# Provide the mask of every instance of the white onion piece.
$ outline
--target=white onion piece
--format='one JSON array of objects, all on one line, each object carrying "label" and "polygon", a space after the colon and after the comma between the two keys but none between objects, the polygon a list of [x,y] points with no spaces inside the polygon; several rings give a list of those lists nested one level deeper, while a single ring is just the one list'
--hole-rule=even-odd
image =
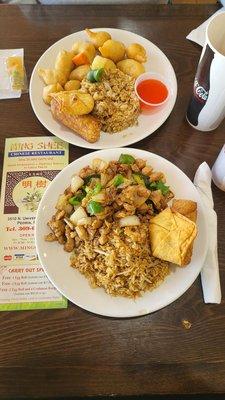
[{"label": "white onion piece", "polygon": [[105,161],[97,158],[92,160],[92,168],[95,170],[100,171],[104,171],[108,166],[108,162]]},{"label": "white onion piece", "polygon": [[79,220],[83,219],[84,218],[88,217],[88,216],[84,209],[82,208],[84,207],[78,207],[73,213],[70,217],[70,221],[75,225],[77,225]]},{"label": "white onion piece", "polygon": [[103,191],[91,197],[91,200],[98,202],[100,202],[100,203],[105,201],[105,194]]},{"label": "white onion piece", "polygon": [[78,226],[87,225],[91,224],[92,220],[90,217],[84,217],[86,218],[81,218],[77,223]]},{"label": "white onion piece", "polygon": [[104,186],[106,185],[109,180],[109,175],[105,173],[101,173],[101,185]]},{"label": "white onion piece", "polygon": [[127,216],[120,219],[119,222],[120,227],[133,226],[140,225],[140,221],[138,217],[134,215],[130,215],[132,216]]},{"label": "white onion piece", "polygon": [[78,176],[76,175],[74,175],[71,180],[71,191],[74,193],[83,186],[84,182],[84,180]]},{"label": "white onion piece", "polygon": [[64,218],[64,221],[70,228],[71,229],[73,230],[74,229],[74,225],[72,224],[68,218]]},{"label": "white onion piece", "polygon": [[102,255],[106,255],[108,254],[100,249],[94,249],[95,252]]}]

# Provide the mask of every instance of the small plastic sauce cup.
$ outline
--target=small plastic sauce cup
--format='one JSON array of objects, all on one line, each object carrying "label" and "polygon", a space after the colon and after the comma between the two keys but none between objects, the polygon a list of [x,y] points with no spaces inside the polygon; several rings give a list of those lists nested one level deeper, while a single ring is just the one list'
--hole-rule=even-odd
[{"label": "small plastic sauce cup", "polygon": [[[167,102],[171,95],[171,91],[170,86],[168,80],[161,75],[161,74],[151,72],[147,72],[142,74],[136,79],[135,84],[135,92],[140,102],[141,108],[143,110],[147,110],[151,111],[157,107],[164,105]],[[155,90],[157,86],[157,84],[159,89],[164,90],[164,95],[161,100],[157,101],[153,101],[146,100],[142,94],[138,91],[138,87],[144,80],[146,83],[146,87],[147,89],[148,81],[155,81],[148,84],[150,89],[150,85],[154,84]]]}]

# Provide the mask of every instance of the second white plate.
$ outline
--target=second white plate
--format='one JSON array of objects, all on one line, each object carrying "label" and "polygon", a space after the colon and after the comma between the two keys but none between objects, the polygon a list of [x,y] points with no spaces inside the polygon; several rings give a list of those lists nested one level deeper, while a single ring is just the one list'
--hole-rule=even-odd
[{"label": "second white plate", "polygon": [[166,306],[171,303],[183,294],[192,284],[198,275],[203,264],[207,249],[207,230],[203,208],[200,197],[195,187],[188,177],[177,167],[167,160],[155,154],[140,150],[134,149],[126,149],[126,153],[131,154],[135,157],[147,160],[149,165],[153,166],[155,170],[161,171],[165,173],[169,185],[177,198],[190,199],[197,202],[198,210],[198,217],[197,222],[198,230],[198,234],[194,244],[193,254],[191,262],[187,267],[183,268],[176,267],[172,269],[171,273],[160,286],[152,291],[145,292],[143,296],[134,301],[128,298],[110,296],[101,288],[95,289],[91,288],[86,278],[77,271],[69,266],[69,259],[70,255],[63,250],[62,246],[55,242],[51,243],[45,241],[43,236],[49,232],[47,225],[48,221],[55,212],[55,206],[58,197],[70,183],[72,174],[79,172],[82,167],[89,165],[94,158],[101,158],[107,160],[117,160],[123,150],[121,149],[109,149],[100,151],[93,152],[78,159],[67,166],[55,178],[48,187],[42,199],[37,212],[35,236],[38,255],[41,263],[49,279],[61,293],[71,301],[84,309],[100,315],[115,317],[132,317],[147,314],[158,310]]}]

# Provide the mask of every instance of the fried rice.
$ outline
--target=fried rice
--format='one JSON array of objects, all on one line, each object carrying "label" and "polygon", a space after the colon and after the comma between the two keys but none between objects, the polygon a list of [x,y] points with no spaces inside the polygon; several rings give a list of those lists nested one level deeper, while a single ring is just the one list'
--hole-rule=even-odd
[{"label": "fried rice", "polygon": [[94,108],[92,112],[92,115],[98,118],[101,123],[101,129],[106,132],[113,133],[121,131],[136,124],[140,110],[140,106],[139,101],[134,92],[134,78],[127,75],[118,69],[114,71],[105,71],[104,75],[101,82],[92,83],[87,80],[87,78],[83,79],[81,86],[81,90],[92,95],[95,102]]},{"label": "fried rice", "polygon": [[107,242],[101,245],[99,241],[99,236],[93,241],[82,241],[76,249],[71,257],[71,266],[75,268],[85,276],[92,287],[103,287],[108,294],[115,296],[123,296],[132,298],[136,298],[146,291],[154,289],[162,283],[164,279],[169,273],[169,263],[156,258],[151,255],[149,240],[148,223],[143,223],[138,226],[121,228],[115,223],[108,223],[106,220],[102,228],[102,234],[104,234],[104,229],[107,233]]},{"label": "fried rice", "polygon": [[152,290],[162,283],[164,279],[169,273],[169,263],[153,257],[151,250],[149,227],[151,218],[166,208],[173,195],[170,189],[166,184],[166,178],[162,172],[156,171],[142,159],[136,159],[130,155],[121,154],[119,160],[107,161],[99,159],[93,159],[92,163],[79,171],[79,175],[73,175],[70,186],[59,196],[56,206],[56,211],[48,223],[51,232],[44,239],[50,242],[57,241],[62,245],[64,250],[71,253],[70,262],[71,267],[75,268],[87,278],[92,287],[102,287],[109,295],[133,298],[140,296],[146,291]]}]

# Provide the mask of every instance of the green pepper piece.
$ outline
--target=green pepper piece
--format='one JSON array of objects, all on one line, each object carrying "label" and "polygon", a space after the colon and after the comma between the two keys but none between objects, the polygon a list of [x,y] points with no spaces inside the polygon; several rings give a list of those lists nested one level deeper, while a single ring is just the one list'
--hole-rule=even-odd
[{"label": "green pepper piece", "polygon": [[144,182],[145,186],[149,189],[150,181],[149,177],[147,175],[140,173],[140,175]]},{"label": "green pepper piece", "polygon": [[157,182],[153,182],[149,184],[149,189],[152,190],[157,190]]},{"label": "green pepper piece", "polygon": [[122,184],[124,183],[124,178],[121,174],[117,174],[119,175],[116,175],[113,181],[113,185],[116,187],[117,187]]},{"label": "green pepper piece", "polygon": [[86,195],[86,193],[82,192],[83,193],[78,193],[77,195],[72,197],[69,199],[69,203],[74,206],[79,205],[82,201],[82,200]]},{"label": "green pepper piece", "polygon": [[94,194],[92,195],[95,195],[99,193],[100,193],[101,189],[102,191],[102,187],[101,183],[97,183],[94,188],[92,193]]},{"label": "green pepper piece", "polygon": [[167,186],[161,181],[158,181],[150,183],[149,188],[152,190],[161,190],[162,194],[165,195],[169,193],[169,186]]},{"label": "green pepper piece", "polygon": [[92,190],[90,187],[86,186],[84,188],[85,193],[87,194],[91,192]]},{"label": "green pepper piece", "polygon": [[162,194],[165,195],[169,193],[169,186],[166,186],[162,181],[158,181],[157,183],[157,187],[160,191],[161,189]]},{"label": "green pepper piece", "polygon": [[81,201],[76,198],[77,197],[73,197],[69,199],[69,203],[74,206],[81,204]]},{"label": "green pepper piece", "polygon": [[100,174],[96,174],[98,173],[94,174],[88,176],[84,178],[84,184],[85,186],[89,184],[92,178],[100,178],[101,177]]},{"label": "green pepper piece", "polygon": [[90,215],[94,215],[102,212],[104,208],[103,207],[99,202],[94,201],[90,201],[87,206],[87,210]]},{"label": "green pepper piece", "polygon": [[97,183],[93,189],[92,190],[89,186],[85,186],[84,189],[85,192],[89,197],[97,194],[100,193],[101,189],[102,189],[102,185],[99,183],[101,182]]},{"label": "green pepper piece", "polygon": [[119,163],[124,164],[133,164],[135,162],[135,158],[132,155],[128,154],[121,154],[119,158]]},{"label": "green pepper piece", "polygon": [[146,188],[150,189],[150,181],[148,176],[144,174],[143,174],[140,172],[136,172],[133,174],[132,175],[134,179],[138,184],[142,184],[142,185],[146,186]]},{"label": "green pepper piece", "polygon": [[134,180],[138,185],[142,185],[145,186],[145,184],[144,180],[141,175],[142,174],[135,173],[133,174],[132,175],[132,176]]}]

